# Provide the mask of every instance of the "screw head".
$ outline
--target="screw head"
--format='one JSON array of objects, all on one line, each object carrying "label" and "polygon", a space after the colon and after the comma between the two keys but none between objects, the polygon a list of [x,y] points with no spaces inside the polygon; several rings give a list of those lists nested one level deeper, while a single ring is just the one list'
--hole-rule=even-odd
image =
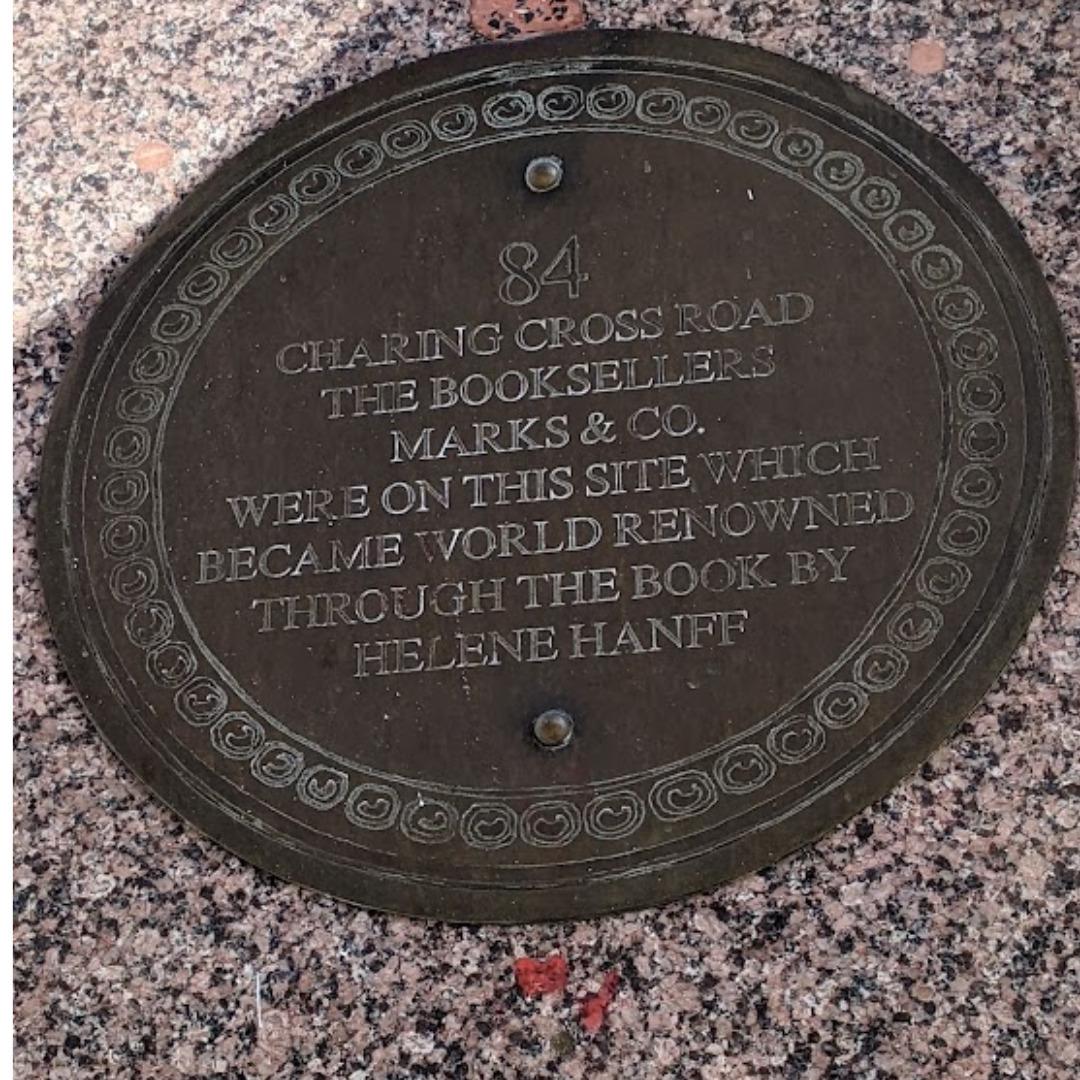
[{"label": "screw head", "polygon": [[532,724],[533,735],[537,743],[545,750],[557,750],[567,746],[573,737],[574,722],[570,714],[561,709],[553,708],[544,711],[535,717]]},{"label": "screw head", "polygon": [[545,193],[556,189],[561,183],[563,176],[563,163],[558,157],[550,156],[541,156],[531,160],[526,167],[524,177],[526,186],[535,193]]}]

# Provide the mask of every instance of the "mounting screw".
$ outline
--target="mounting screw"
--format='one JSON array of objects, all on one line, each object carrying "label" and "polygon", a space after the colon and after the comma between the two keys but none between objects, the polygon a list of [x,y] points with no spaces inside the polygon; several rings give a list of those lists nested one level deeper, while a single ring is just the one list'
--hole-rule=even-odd
[{"label": "mounting screw", "polygon": [[524,175],[525,185],[532,191],[536,193],[545,193],[553,190],[560,186],[563,178],[563,164],[560,158],[552,156],[541,156],[531,160],[526,167]]},{"label": "mounting screw", "polygon": [[553,708],[546,710],[535,717],[532,724],[533,737],[544,750],[556,750],[564,748],[572,739],[574,727],[573,717],[562,709]]}]

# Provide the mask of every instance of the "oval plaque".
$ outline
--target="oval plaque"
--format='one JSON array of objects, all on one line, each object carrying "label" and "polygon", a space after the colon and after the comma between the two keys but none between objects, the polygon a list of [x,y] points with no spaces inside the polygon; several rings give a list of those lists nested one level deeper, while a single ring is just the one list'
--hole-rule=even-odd
[{"label": "oval plaque", "polygon": [[969,711],[1001,668],[1037,605],[1062,536],[1071,487],[1074,423],[1060,331],[1037,265],[985,187],[934,139],[886,107],[822,74],[758,51],[675,35],[595,32],[441,56],[355,87],[274,130],[203,186],[156,233],[96,317],[56,402],[43,477],[41,555],[54,627],[70,673],[106,739],[163,800],[230,849],[274,873],[373,907],[474,922],[582,916],[665,901],[773,861],[888,791]]}]

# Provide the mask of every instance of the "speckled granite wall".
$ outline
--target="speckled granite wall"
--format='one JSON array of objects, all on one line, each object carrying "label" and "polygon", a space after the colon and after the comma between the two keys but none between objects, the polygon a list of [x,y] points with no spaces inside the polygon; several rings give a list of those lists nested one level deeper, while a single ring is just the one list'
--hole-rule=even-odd
[{"label": "speckled granite wall", "polygon": [[[1080,723],[1080,543],[1076,532],[1024,644],[976,713],[918,774],[850,824],[776,868],[664,910],[576,924],[512,930],[451,928],[366,913],[277,882],[226,855],[154,802],[97,739],[60,669],[42,608],[33,537],[37,467],[52,394],[77,336],[116,268],[187,189],[285,114],[383,68],[475,41],[463,3],[234,0],[23,0],[17,5],[16,314],[16,1074],[21,1077],[606,1077],[1061,1078],[1080,1075]],[[761,3],[591,0],[588,20],[602,26],[657,26],[747,41],[823,68],[881,96],[941,136],[984,177],[1020,222],[1045,269],[1073,340],[1080,340],[1080,103],[1080,10],[1072,0],[864,0]],[[565,991],[527,998],[515,987],[514,958],[563,955],[570,978]],[[605,1017],[579,1000],[605,980],[614,995]]]}]

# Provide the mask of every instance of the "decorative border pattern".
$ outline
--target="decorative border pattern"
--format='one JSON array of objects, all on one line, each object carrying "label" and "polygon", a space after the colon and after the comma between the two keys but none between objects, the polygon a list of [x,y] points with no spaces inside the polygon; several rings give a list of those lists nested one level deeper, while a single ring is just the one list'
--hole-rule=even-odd
[{"label": "decorative border pattern", "polygon": [[[980,321],[986,308],[977,291],[963,281],[965,267],[958,253],[933,240],[937,228],[923,212],[902,206],[902,192],[891,179],[867,175],[864,161],[849,151],[826,149],[822,137],[757,110],[733,110],[727,101],[710,95],[687,98],[678,88],[658,86],[636,93],[624,83],[609,82],[587,89],[569,83],[552,85],[535,94],[520,88],[492,93],[477,110],[464,101],[442,106],[424,122],[414,118],[391,123],[377,137],[356,139],[339,148],[332,163],[301,166],[284,176],[279,190],[246,211],[179,282],[172,297],[146,313],[150,340],[127,361],[126,384],[115,401],[116,422],[103,439],[105,463],[96,494],[109,519],[99,533],[100,550],[110,561],[108,588],[114,600],[127,609],[123,627],[130,643],[144,653],[145,670],[153,683],[172,692],[177,715],[194,728],[206,729],[210,746],[227,760],[247,763],[252,776],[269,789],[292,790],[300,803],[317,812],[341,812],[353,828],[373,833],[393,828],[418,845],[439,845],[457,839],[476,851],[498,851],[516,842],[539,849],[566,847],[583,833],[596,841],[621,841],[636,833],[650,816],[664,824],[702,816],[724,796],[743,797],[760,790],[783,770],[797,771],[825,750],[829,732],[850,729],[867,713],[872,696],[895,690],[909,670],[909,655],[929,647],[944,626],[946,608],[962,595],[973,579],[969,561],[987,544],[992,526],[983,513],[1002,493],[1003,477],[996,463],[1007,448],[1008,432],[996,416],[1005,404],[1005,382],[997,371],[998,341]],[[635,131],[682,129],[702,139],[758,155],[825,194],[843,198],[853,213],[880,236],[922,292],[950,365],[950,394],[962,421],[953,430],[954,448],[965,463],[948,478],[948,508],[936,530],[936,550],[925,558],[914,579],[914,590],[886,621],[883,639],[867,645],[839,679],[757,736],[713,755],[699,768],[684,768],[654,780],[640,793],[626,786],[577,801],[566,796],[517,805],[498,799],[449,800],[386,783],[360,780],[279,738],[271,739],[261,721],[234,705],[227,690],[203,672],[191,644],[179,639],[175,609],[161,596],[165,575],[152,557],[152,488],[149,469],[154,430],[187,350],[215,304],[227,305],[229,285],[251,262],[288,242],[312,212],[430,149],[539,125],[593,122],[605,129],[620,123]]]}]

